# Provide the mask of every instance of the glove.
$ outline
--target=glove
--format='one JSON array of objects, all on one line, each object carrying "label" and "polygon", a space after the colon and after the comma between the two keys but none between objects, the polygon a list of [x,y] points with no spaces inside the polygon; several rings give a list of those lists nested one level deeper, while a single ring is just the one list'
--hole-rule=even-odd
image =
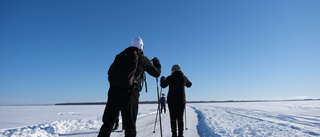
[{"label": "glove", "polygon": [[159,59],[156,57],[155,57],[151,60],[153,64],[153,65],[158,68],[161,68],[161,65]]},{"label": "glove", "polygon": [[160,80],[162,83],[165,79],[165,77],[163,75]]}]

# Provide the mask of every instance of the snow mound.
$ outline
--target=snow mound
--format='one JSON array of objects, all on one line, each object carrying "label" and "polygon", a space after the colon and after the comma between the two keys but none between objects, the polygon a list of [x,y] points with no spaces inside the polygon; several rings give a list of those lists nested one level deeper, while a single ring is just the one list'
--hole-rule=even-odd
[{"label": "snow mound", "polygon": [[194,109],[197,114],[198,121],[198,125],[196,126],[197,128],[198,133],[200,136],[201,137],[220,137],[220,135],[214,133],[212,129],[211,131],[211,129],[206,123],[205,119],[206,119],[204,115],[203,115],[201,111],[198,110],[194,107],[190,107]]},{"label": "snow mound", "polygon": [[101,119],[102,118],[92,118],[94,119],[89,119],[69,120],[60,120],[38,125],[24,127],[20,128],[12,129],[4,129],[0,131],[0,137],[8,136],[9,137],[24,137],[28,136],[33,137],[33,136],[38,137],[55,137],[60,136],[66,134],[74,133],[92,130],[96,130],[100,128],[102,124]]},{"label": "snow mound", "polygon": [[58,115],[82,115],[80,113],[70,112],[66,113],[58,113]]}]

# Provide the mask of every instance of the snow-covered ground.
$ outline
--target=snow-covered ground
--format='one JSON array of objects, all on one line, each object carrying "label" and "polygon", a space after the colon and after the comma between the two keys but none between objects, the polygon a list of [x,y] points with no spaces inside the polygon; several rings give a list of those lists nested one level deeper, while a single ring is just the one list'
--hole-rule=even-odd
[{"label": "snow-covered ground", "polygon": [[320,136],[320,101],[296,101],[294,102],[268,102],[234,103],[200,104],[192,104],[191,107],[195,110],[198,115],[199,120],[199,124],[197,125],[200,136],[273,136],[285,137],[304,136]]},{"label": "snow-covered ground", "polygon": [[[198,137],[241,136],[277,136],[281,137],[308,136],[320,136],[320,101],[292,101],[288,102],[256,102],[234,103],[213,103],[187,104],[187,126],[188,130],[185,131],[185,137]],[[104,110],[104,105],[85,105],[81,106],[0,106],[0,137],[29,137],[41,137],[59,136],[74,137],[96,137],[102,124],[101,117]],[[139,113],[137,123],[137,137],[155,137],[160,136],[159,121],[158,121],[155,129],[156,133],[153,133],[157,107],[157,104],[141,104],[139,107]],[[163,137],[171,137],[169,116],[168,112],[162,116]],[[112,137],[123,137],[124,133],[118,130],[111,134]],[[121,130],[121,122],[119,127]]]}]

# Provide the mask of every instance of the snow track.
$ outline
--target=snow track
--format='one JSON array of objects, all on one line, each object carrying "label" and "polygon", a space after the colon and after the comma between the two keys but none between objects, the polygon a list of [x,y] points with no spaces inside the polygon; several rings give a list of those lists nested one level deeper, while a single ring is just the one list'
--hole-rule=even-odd
[{"label": "snow track", "polygon": [[207,124],[205,120],[206,120],[204,116],[201,111],[197,110],[195,109],[197,108],[191,107],[196,110],[195,111],[197,114],[198,122],[197,129],[198,133],[200,136],[201,137],[220,137],[220,135],[216,134],[213,132],[215,130],[211,130],[211,129]]},{"label": "snow track", "polygon": [[[315,107],[307,108],[309,107],[302,107],[298,109],[292,109],[296,104],[291,104],[289,107],[287,104],[277,103],[273,103],[270,102],[266,103],[240,103],[236,104],[232,103],[220,104],[212,104],[202,105],[194,104],[193,107],[197,113],[199,119],[198,130],[201,137],[208,136],[216,137],[223,136],[284,136],[288,137],[299,136],[320,136],[320,120],[318,116],[320,112],[319,108]],[[272,105],[273,109],[269,108],[266,108],[266,104],[268,105]],[[299,102],[302,103],[307,103],[305,102]]]},{"label": "snow track", "polygon": [[[102,124],[101,117],[93,117],[95,118],[90,118],[71,120],[70,119],[64,120],[59,120],[33,126],[28,126],[19,128],[9,129],[4,129],[0,130],[0,137],[24,137],[28,136],[47,137],[56,137],[60,136],[69,137],[96,137]],[[140,107],[137,122],[137,136],[144,137],[160,137],[160,131],[159,116],[156,124],[155,133],[153,133],[154,129],[155,120],[157,112],[157,105],[140,105],[145,107]],[[197,133],[197,129],[191,127],[196,127],[197,123],[196,114],[193,109],[187,107],[187,118],[188,130],[185,130],[185,137],[195,137],[199,136]],[[162,121],[162,125],[163,137],[171,137],[170,119],[168,109],[166,113],[161,115]],[[123,137],[125,133],[121,131],[122,127],[122,122],[120,117],[119,129],[111,133],[111,137]],[[63,114],[78,116],[85,115],[85,114],[78,113],[74,115],[76,113],[70,112],[58,112],[59,117]],[[84,107],[90,107],[89,105]]]},{"label": "snow track", "polygon": [[[157,133],[153,133],[156,116],[156,108],[154,111],[145,115],[139,116],[137,122],[137,136],[140,137],[160,137],[160,131],[159,116],[156,125],[155,132]],[[198,122],[196,115],[196,114],[192,108],[188,107],[187,108],[187,124],[188,130],[185,130],[184,133],[185,137],[198,137],[197,129],[195,128]],[[168,110],[167,109],[167,113],[162,113],[161,117],[162,121],[162,127],[163,137],[171,137],[170,118]],[[124,133],[120,131],[116,131],[111,134],[111,137],[123,137]],[[119,126],[119,130],[123,127]]]}]

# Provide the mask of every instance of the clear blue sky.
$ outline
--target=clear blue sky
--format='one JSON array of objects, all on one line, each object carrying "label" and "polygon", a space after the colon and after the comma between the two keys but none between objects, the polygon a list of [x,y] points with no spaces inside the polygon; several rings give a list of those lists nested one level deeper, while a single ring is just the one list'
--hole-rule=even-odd
[{"label": "clear blue sky", "polygon": [[[38,104],[67,102],[106,101],[108,88],[107,71],[116,54],[128,47],[132,38],[140,36],[143,40],[145,47],[144,52],[148,58],[158,57],[162,65],[162,76],[169,76],[172,65],[180,64],[184,73],[193,83],[192,88],[186,90],[188,100],[239,100],[274,99],[320,98],[320,0],[245,0],[241,1],[237,0],[171,1],[123,1],[53,0],[15,0],[0,0],[0,104]],[[140,101],[157,100],[155,78],[147,76],[148,94],[143,90],[140,95]],[[167,88],[162,91],[167,93]]]}]

